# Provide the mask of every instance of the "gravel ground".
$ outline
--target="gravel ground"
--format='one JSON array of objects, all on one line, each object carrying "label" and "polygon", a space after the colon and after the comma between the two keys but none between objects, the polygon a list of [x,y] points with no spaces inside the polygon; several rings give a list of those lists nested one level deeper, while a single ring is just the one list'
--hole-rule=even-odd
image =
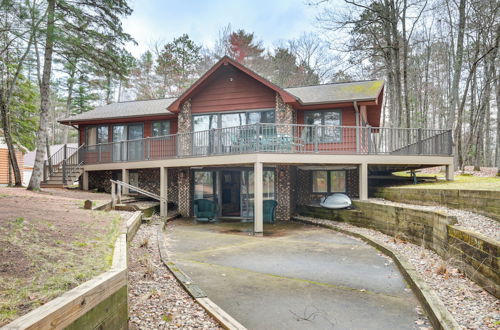
[{"label": "gravel ground", "polygon": [[366,236],[377,242],[384,243],[399,253],[412,263],[422,278],[436,293],[458,323],[465,329],[499,329],[500,319],[500,302],[476,284],[468,279],[455,268],[448,264],[434,252],[417,245],[402,241],[374,230],[358,227],[348,224],[335,222],[328,220],[307,217],[297,216],[294,218],[307,220],[319,224],[331,225]]},{"label": "gravel ground", "polygon": [[157,241],[157,220],[150,224],[142,224],[131,244],[129,252],[129,307],[130,319],[129,323],[130,329],[221,329],[217,322],[210,317],[201,306],[197,304],[193,298],[187,294],[161,261]]},{"label": "gravel ground", "polygon": [[421,210],[432,211],[451,216],[455,216],[458,222],[457,225],[465,229],[479,233],[500,242],[500,223],[491,218],[468,211],[456,209],[453,209],[441,206],[426,206],[395,202],[390,201],[378,198],[371,198],[369,201],[382,204],[405,207]]}]

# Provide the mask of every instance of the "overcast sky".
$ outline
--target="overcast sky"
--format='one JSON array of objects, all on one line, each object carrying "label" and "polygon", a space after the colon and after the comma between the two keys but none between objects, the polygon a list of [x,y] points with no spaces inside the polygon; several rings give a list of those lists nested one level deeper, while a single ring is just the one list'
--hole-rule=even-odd
[{"label": "overcast sky", "polygon": [[303,32],[315,31],[314,20],[316,8],[307,5],[306,0],[169,0],[132,0],[130,3],[134,11],[124,22],[125,31],[131,34],[138,44],[137,46],[129,45],[129,51],[135,56],[141,55],[155,41],[168,42],[186,32],[196,43],[212,47],[220,29],[230,23],[233,30],[240,29],[255,33],[258,39],[264,42],[265,47],[269,47],[279,40],[286,40],[298,37]]}]

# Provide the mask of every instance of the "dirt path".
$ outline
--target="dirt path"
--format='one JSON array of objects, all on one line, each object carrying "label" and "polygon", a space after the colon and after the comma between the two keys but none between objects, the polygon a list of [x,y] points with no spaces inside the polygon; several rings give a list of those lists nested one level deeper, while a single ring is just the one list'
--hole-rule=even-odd
[{"label": "dirt path", "polygon": [[157,241],[157,225],[153,224],[149,225],[143,224],[132,241],[129,252],[129,303],[130,329],[221,329],[217,323],[188,295],[167,269],[160,259]]},{"label": "dirt path", "polygon": [[0,188],[0,326],[50,300],[64,292],[84,282],[107,269],[111,263],[112,247],[122,221],[121,212],[99,212],[82,209],[84,199],[107,199],[107,195],[60,189],[46,189],[41,194],[18,188]]}]

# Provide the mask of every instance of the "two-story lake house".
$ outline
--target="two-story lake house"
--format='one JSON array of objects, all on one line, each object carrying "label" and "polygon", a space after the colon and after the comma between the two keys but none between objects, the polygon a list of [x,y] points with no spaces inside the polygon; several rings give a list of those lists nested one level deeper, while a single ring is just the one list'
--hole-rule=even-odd
[{"label": "two-story lake house", "polygon": [[[73,116],[60,121],[79,130],[79,148],[61,151],[60,159],[67,159],[65,181],[79,178],[82,189],[97,189],[109,191],[111,179],[119,180],[159,195],[166,201],[176,204],[182,216],[193,216],[198,200],[212,201],[218,219],[237,218],[254,220],[254,232],[259,235],[263,230],[264,205],[266,200],[275,200],[275,215],[278,220],[289,220],[297,205],[316,203],[323,196],[337,192],[345,193],[351,198],[364,200],[368,198],[368,177],[397,171],[436,166],[446,166],[448,180],[453,178],[452,136],[450,130],[391,128],[380,127],[384,87],[384,81],[376,80],[336,83],[290,88],[282,88],[270,82],[243,65],[225,56],[179,97],[153,100],[122,102],[101,106],[91,111]],[[61,178],[59,161],[53,160],[45,179],[49,183]],[[161,213],[166,214],[166,202],[161,202]]]}]

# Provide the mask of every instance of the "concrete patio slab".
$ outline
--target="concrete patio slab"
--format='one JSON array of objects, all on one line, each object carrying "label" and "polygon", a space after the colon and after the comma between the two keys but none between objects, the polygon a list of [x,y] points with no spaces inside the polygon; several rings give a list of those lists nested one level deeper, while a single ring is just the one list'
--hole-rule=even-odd
[{"label": "concrete patio slab", "polygon": [[417,300],[409,289],[395,266],[371,247],[360,241],[322,228],[289,222],[265,226],[264,233],[268,235],[260,238],[251,236],[252,223],[231,223],[197,224],[193,220],[183,219],[169,223],[166,234],[168,247],[171,257],[213,301],[249,329],[415,329]]}]

